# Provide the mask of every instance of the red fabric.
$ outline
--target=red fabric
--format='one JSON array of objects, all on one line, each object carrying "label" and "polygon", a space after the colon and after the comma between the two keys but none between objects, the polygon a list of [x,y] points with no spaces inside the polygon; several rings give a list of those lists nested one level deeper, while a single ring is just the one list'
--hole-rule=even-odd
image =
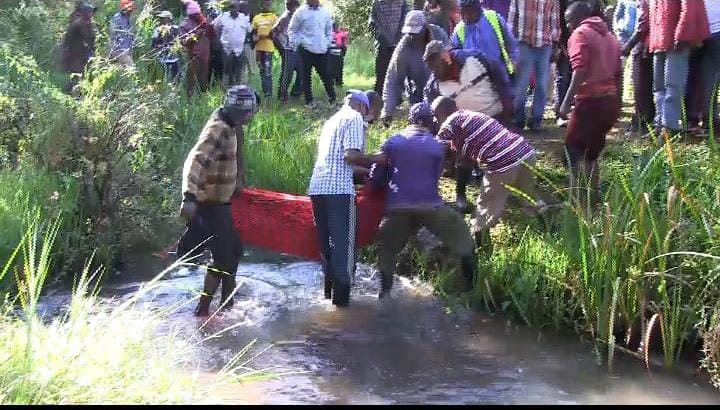
[{"label": "red fabric", "polygon": [[617,92],[617,79],[621,72],[621,47],[619,42],[613,34],[609,31],[606,23],[599,17],[592,17],[582,21],[580,25],[572,34],[568,43],[568,53],[573,70],[584,68],[588,71],[585,80],[577,94],[578,97],[589,97]]},{"label": "red fabric", "polygon": [[[313,260],[321,260],[316,230],[314,224],[311,199],[307,196],[298,196],[259,189],[249,188],[234,196],[231,208],[234,226],[239,232],[243,243],[277,252]],[[362,247],[372,242],[384,213],[384,191],[372,191],[369,187],[360,192],[356,198],[358,225],[357,248]]]},{"label": "red fabric", "polygon": [[342,47],[345,48],[347,47],[349,34],[348,32],[343,30],[338,30],[340,31],[335,31],[333,34],[335,42],[338,47]]},{"label": "red fabric", "polygon": [[650,25],[648,45],[651,53],[668,51],[674,49],[676,42],[687,42],[694,46],[699,46],[701,42],[711,36],[704,1],[692,0],[655,0],[651,2],[649,13],[649,21]]}]

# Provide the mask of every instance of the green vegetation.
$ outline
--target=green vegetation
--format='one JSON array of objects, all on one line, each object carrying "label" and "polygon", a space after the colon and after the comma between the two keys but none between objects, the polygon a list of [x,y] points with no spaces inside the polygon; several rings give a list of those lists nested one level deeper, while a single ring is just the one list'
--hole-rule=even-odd
[{"label": "green vegetation", "polygon": [[[5,272],[36,272],[28,276],[7,274],[0,281],[7,289],[19,286],[25,320],[19,320],[7,303],[0,336],[10,356],[0,356],[1,402],[67,402],[148,400],[136,386],[152,386],[170,402],[182,400],[189,391],[186,377],[172,370],[184,362],[162,343],[151,343],[152,319],[118,349],[112,360],[97,351],[97,340],[109,340],[138,314],[129,308],[112,315],[87,292],[89,274],[99,265],[114,267],[136,251],[164,247],[163,234],[175,235],[181,230],[177,216],[181,163],[210,113],[223,99],[219,86],[188,101],[181,88],[165,85],[148,50],[153,21],[147,8],[136,16],[138,47],[135,54],[137,71],[121,70],[106,60],[105,27],[116,1],[97,1],[100,33],[97,55],[80,84],[82,99],[60,93],[66,79],[55,67],[55,55],[72,1],[26,0],[17,2],[0,2],[0,26],[4,34],[0,48],[0,261],[11,261]],[[568,205],[565,172],[557,153],[543,144],[537,171],[543,190],[565,206],[540,222],[514,210],[493,230],[494,254],[478,256],[481,268],[474,291],[459,298],[479,308],[508,313],[530,326],[574,329],[595,339],[611,364],[615,345],[660,352],[670,367],[688,353],[704,351],[702,363],[719,386],[720,318],[718,276],[720,272],[720,161],[714,137],[708,142],[667,141],[662,147],[651,142],[618,138],[610,143],[603,159],[602,181],[603,203],[595,212]],[[269,100],[246,131],[245,152],[248,182],[252,185],[292,193],[304,193],[312,167],[317,135],[328,110],[304,111],[299,101],[283,107]],[[67,317],[47,325],[36,318],[34,308],[46,275],[82,273]],[[18,243],[31,244],[24,221],[39,212],[41,220],[60,220],[54,227],[53,267],[27,268],[34,251],[26,249],[27,260],[12,259]],[[354,38],[346,60],[346,87],[371,88],[373,81],[372,45],[367,38]],[[446,270],[426,256],[410,252],[414,269],[433,281],[439,293],[454,297],[458,292]],[[401,121],[388,130],[373,124],[368,135],[368,149],[375,150],[385,138],[402,127]],[[144,378],[137,378],[131,371],[149,360],[168,372],[161,377],[138,371]],[[117,357],[128,370],[119,381],[128,384],[108,385],[118,366]],[[450,182],[444,180],[442,190],[448,200],[454,199]],[[82,366],[103,369],[90,379]],[[78,356],[74,346],[90,346],[87,355]],[[68,339],[66,346],[56,351],[53,343]],[[373,248],[365,250],[366,261],[373,261]],[[317,82],[317,101],[325,100]],[[93,251],[95,264],[84,266]],[[133,390],[137,396],[126,396],[124,389]]]}]

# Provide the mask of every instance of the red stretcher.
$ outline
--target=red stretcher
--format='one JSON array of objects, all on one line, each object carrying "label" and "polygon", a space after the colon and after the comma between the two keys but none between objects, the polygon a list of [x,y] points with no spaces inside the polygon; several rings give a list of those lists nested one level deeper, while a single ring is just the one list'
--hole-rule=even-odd
[{"label": "red stretcher", "polygon": [[[314,224],[311,200],[308,196],[299,196],[253,188],[248,188],[233,197],[231,207],[233,222],[241,237],[243,243],[276,252],[312,260],[320,260],[319,242]],[[384,213],[384,193],[381,189],[377,191],[370,188],[363,188],[356,197],[356,206],[358,222],[357,241],[358,248],[372,243]]]}]

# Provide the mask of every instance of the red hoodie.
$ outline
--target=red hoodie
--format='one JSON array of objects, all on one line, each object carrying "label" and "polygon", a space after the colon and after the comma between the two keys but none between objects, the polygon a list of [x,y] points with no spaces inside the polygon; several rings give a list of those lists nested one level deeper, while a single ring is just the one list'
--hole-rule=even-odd
[{"label": "red hoodie", "polygon": [[694,47],[699,45],[710,36],[709,26],[704,1],[692,0],[653,0],[650,5],[649,14],[649,49],[651,53],[662,52],[672,50],[677,42],[686,42]]},{"label": "red hoodie", "polygon": [[621,73],[621,45],[614,35],[610,32],[606,23],[599,17],[591,17],[582,21],[571,35],[568,44],[568,52],[573,71],[583,68],[587,69],[587,77],[577,93],[577,97],[590,97],[611,94],[617,91],[617,80]]}]

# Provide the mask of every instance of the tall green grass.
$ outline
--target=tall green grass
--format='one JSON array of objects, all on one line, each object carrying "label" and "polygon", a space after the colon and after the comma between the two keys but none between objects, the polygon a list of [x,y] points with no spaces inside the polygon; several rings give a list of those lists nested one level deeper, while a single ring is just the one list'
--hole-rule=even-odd
[{"label": "tall green grass", "polygon": [[[183,334],[176,328],[159,332],[159,328],[176,309],[196,299],[158,310],[149,310],[138,305],[138,300],[158,286],[159,279],[176,266],[172,266],[142,287],[138,292],[122,303],[106,303],[97,297],[99,271],[91,271],[89,263],[77,279],[65,313],[55,317],[44,316],[39,309],[44,285],[52,269],[52,253],[60,225],[59,219],[50,224],[40,223],[37,214],[31,221],[19,244],[0,272],[0,279],[5,275],[16,274],[19,291],[14,298],[6,295],[0,307],[0,342],[4,348],[0,350],[0,404],[116,404],[199,403],[212,397],[219,401],[218,392],[232,384],[274,376],[269,372],[252,369],[246,356],[254,342],[242,349],[216,374],[209,378],[201,376],[196,353],[203,342],[221,335],[232,327],[219,331],[208,337]],[[19,266],[14,263],[16,259],[21,261]]]}]

